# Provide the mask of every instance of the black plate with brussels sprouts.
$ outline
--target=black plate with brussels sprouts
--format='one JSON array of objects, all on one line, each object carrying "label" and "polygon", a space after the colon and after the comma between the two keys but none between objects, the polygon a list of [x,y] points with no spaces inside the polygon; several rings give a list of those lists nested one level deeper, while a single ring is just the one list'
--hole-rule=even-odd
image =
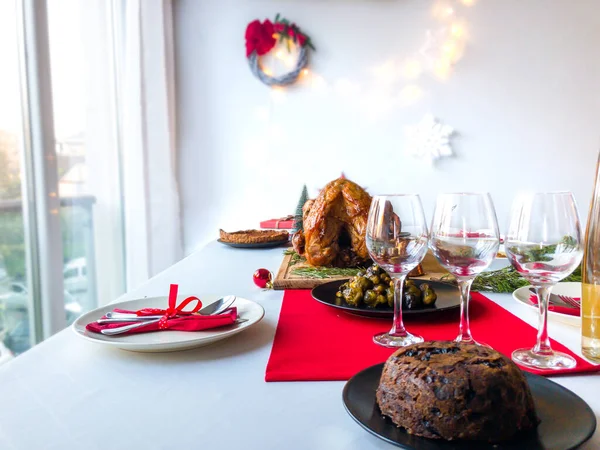
[{"label": "black plate with brussels sprouts", "polygon": [[[388,318],[393,316],[393,291],[390,276],[378,266],[374,265],[347,280],[337,280],[317,286],[311,292],[314,299],[322,303],[349,313],[370,317]],[[403,298],[403,315],[414,315],[429,314],[459,308],[460,304],[460,295],[457,287],[446,283],[424,280],[408,279],[405,284]]]}]

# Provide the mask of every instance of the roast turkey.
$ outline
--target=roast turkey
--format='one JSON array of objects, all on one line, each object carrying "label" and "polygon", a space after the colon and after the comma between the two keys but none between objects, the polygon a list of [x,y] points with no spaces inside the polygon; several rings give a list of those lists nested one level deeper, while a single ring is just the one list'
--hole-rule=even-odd
[{"label": "roast turkey", "polygon": [[344,178],[340,178],[328,183],[321,191],[316,199],[307,201],[303,208],[303,230],[299,230],[293,237],[293,243],[295,251],[306,259],[310,265],[318,266],[351,267],[361,265],[370,260],[365,241],[365,236],[368,214],[371,202],[371,196],[362,188],[355,183]]}]

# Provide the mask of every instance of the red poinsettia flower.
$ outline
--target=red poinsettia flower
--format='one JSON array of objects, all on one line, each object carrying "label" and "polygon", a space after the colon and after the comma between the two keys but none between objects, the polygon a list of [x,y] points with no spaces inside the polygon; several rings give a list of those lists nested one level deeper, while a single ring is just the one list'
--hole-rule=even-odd
[{"label": "red poinsettia flower", "polygon": [[307,38],[306,37],[304,34],[298,32],[297,35],[297,41],[298,43],[301,47],[304,46]]},{"label": "red poinsettia flower", "polygon": [[266,19],[262,24],[259,20],[252,21],[248,26],[245,33],[246,43],[246,56],[249,57],[255,50],[259,57],[269,52],[274,46],[276,41],[273,35],[275,31],[273,24],[270,20]]}]

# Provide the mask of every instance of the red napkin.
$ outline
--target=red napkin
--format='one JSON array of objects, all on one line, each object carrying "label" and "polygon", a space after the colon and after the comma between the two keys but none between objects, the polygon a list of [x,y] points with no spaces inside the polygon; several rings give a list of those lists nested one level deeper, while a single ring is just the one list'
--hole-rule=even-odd
[{"label": "red napkin", "polygon": [[[349,314],[322,304],[312,299],[309,290],[286,290],[271,353],[266,370],[265,381],[303,381],[346,380],[361,370],[386,360],[394,350],[375,345],[372,340],[373,335],[391,329],[391,318],[386,320],[366,318]],[[473,293],[470,308],[471,329],[475,339],[488,345],[508,356],[517,348],[531,347],[535,344],[537,330],[479,293]],[[452,340],[457,336],[459,317],[458,310],[442,313],[405,317],[406,326],[409,331],[422,336],[427,340]],[[553,371],[528,370],[534,373],[550,376],[580,372],[600,371],[600,365],[595,366],[576,355],[562,344],[552,340],[553,349],[571,354],[577,361],[577,368]]]},{"label": "red napkin", "polygon": [[[116,337],[123,335],[156,331],[168,330],[181,331],[198,331],[221,327],[233,324],[237,318],[237,309],[234,307],[227,310],[223,314],[208,316],[196,315],[166,319],[163,326],[156,322],[136,328],[128,332],[116,335]],[[96,322],[92,322],[86,325],[86,330],[97,333],[101,333],[101,330],[115,328],[139,322],[122,322],[114,324],[105,324],[101,325]],[[119,312],[130,313],[135,313],[135,311],[118,310]]]},{"label": "red napkin", "polygon": [[[555,312],[568,315],[576,316],[580,316],[580,308],[568,307],[560,306],[551,304],[547,307],[549,311]],[[530,302],[537,306],[538,303],[538,299],[536,295],[530,295]],[[575,300],[579,301],[579,298],[575,298]]]}]

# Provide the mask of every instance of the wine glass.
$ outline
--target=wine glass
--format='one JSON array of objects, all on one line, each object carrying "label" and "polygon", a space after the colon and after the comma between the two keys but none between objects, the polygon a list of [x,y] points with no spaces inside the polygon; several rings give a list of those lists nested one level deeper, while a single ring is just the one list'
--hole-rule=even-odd
[{"label": "wine glass", "polygon": [[476,276],[489,267],[496,256],[499,246],[499,232],[495,210],[490,195],[486,193],[449,193],[439,195],[436,204],[431,229],[431,238],[429,246],[440,264],[456,277],[461,297],[459,333],[455,341],[460,343],[484,345],[475,341],[471,334],[469,322],[469,303],[471,286]]},{"label": "wine glass", "polygon": [[405,329],[402,318],[402,303],[404,282],[408,273],[416,267],[423,259],[427,251],[428,233],[426,221],[419,195],[395,195],[375,196],[372,201],[367,221],[366,238],[367,249],[372,259],[382,268],[387,271],[393,281],[394,287],[394,313],[393,326],[389,332],[378,334],[373,337],[374,342],[385,347],[401,347],[416,343],[423,342],[423,338],[409,333]]},{"label": "wine glass", "polygon": [[552,288],[555,284],[569,275],[580,264],[583,254],[579,216],[575,200],[572,194],[568,192],[559,193],[541,193],[519,196],[514,203],[505,244],[507,256],[514,268],[534,286],[538,297],[539,317],[537,341],[534,347],[515,350],[512,354],[512,359],[522,366],[539,369],[558,369],[575,367],[576,361],[569,355],[552,350],[547,332],[547,316],[548,304]]}]

